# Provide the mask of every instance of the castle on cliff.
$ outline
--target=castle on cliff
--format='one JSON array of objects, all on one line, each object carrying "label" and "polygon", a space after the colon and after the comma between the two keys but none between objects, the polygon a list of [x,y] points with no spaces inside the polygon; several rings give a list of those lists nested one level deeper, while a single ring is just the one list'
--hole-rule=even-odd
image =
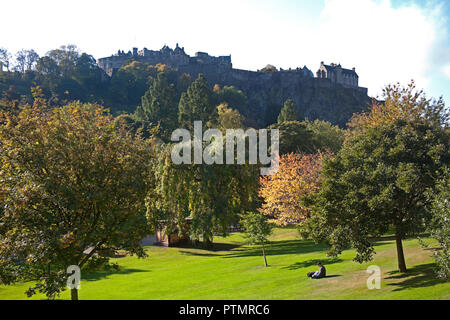
[{"label": "castle on cliff", "polygon": [[133,51],[124,52],[119,50],[116,54],[109,57],[98,59],[98,65],[110,76],[118,70],[126,62],[130,60],[134,60],[149,63],[154,65],[159,64],[164,64],[174,69],[179,69],[182,67],[198,65],[207,65],[214,66],[218,69],[225,70],[232,70],[231,56],[224,56],[214,57],[204,52],[197,52],[193,58],[185,53],[184,48],[179,47],[178,42],[175,49],[172,49],[165,45],[160,51],[149,50],[146,48],[138,51],[138,48],[133,48]]},{"label": "castle on cliff", "polygon": [[257,71],[242,70],[233,68],[231,56],[223,56],[215,57],[203,52],[198,52],[193,56],[186,54],[185,50],[177,44],[174,50],[166,46],[157,51],[134,48],[126,53],[119,50],[116,54],[109,57],[98,59],[98,66],[103,69],[108,76],[112,77],[122,66],[130,61],[137,61],[153,65],[164,64],[176,71],[178,75],[188,74],[193,79],[197,78],[199,74],[203,74],[211,86],[217,85],[221,87],[232,86],[242,91],[247,96],[247,106],[239,111],[248,119],[252,119],[261,127],[274,123],[283,105],[287,99],[292,99],[300,119],[307,118],[311,120],[318,119],[326,120],[344,127],[354,113],[366,109],[370,101],[367,88],[359,87],[359,77],[354,69],[345,69],[339,64],[326,65],[323,61],[315,74],[305,66],[292,69],[277,69],[271,66]]},{"label": "castle on cliff", "polygon": [[[231,55],[215,57],[203,52],[197,52],[193,57],[185,53],[184,47],[179,47],[177,42],[175,50],[165,45],[162,49],[156,51],[145,48],[141,50],[134,48],[126,53],[120,50],[113,56],[98,59],[97,63],[110,77],[122,67],[127,61],[134,60],[149,63],[154,65],[159,64],[164,64],[181,72],[189,73],[194,75],[203,71],[208,74],[238,73],[245,70],[232,69]],[[359,77],[354,68],[352,70],[343,68],[340,64],[334,64],[326,65],[322,61],[320,67],[316,74],[316,79],[327,79],[333,84],[351,88],[358,88]],[[313,73],[306,67],[286,70],[280,69],[280,72],[284,72],[295,73],[302,76],[310,77],[314,77]]]}]

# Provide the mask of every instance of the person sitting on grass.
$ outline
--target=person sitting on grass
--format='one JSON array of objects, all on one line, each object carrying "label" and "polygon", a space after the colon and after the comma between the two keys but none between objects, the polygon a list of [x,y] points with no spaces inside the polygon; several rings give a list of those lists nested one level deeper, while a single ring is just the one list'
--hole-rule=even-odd
[{"label": "person sitting on grass", "polygon": [[321,264],[323,263],[319,262],[318,261],[317,266],[319,266],[319,270],[315,272],[308,272],[307,276],[313,279],[318,279],[326,277],[326,268]]}]

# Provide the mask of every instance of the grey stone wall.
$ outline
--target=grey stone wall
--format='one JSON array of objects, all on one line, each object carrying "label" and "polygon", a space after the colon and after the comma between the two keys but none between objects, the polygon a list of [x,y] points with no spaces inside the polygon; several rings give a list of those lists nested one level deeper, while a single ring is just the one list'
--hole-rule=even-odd
[{"label": "grey stone wall", "polygon": [[342,126],[346,124],[354,112],[358,112],[367,108],[370,100],[367,94],[367,89],[358,86],[358,77],[354,69],[352,70],[332,67],[332,71],[326,69],[325,65],[322,63],[315,77],[307,67],[273,72],[258,72],[236,69],[232,69],[231,56],[213,57],[199,51],[194,57],[189,56],[177,45],[175,51],[165,46],[159,52],[145,49],[140,51],[136,49],[127,53],[120,51],[116,55],[98,60],[98,65],[110,76],[127,61],[132,59],[153,64],[165,64],[178,71],[179,74],[188,73],[195,79],[199,74],[204,74],[211,86],[218,84],[222,86],[234,86],[244,92],[248,99],[248,104],[245,110],[239,110],[242,114],[262,127],[274,122],[282,106],[287,99],[293,99],[299,120],[306,118],[313,120],[318,118]]}]

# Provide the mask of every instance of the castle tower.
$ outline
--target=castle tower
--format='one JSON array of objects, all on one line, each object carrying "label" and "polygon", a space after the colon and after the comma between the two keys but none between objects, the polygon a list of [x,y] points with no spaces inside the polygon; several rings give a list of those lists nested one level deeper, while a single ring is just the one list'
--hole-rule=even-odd
[{"label": "castle tower", "polygon": [[327,65],[322,61],[318,71],[316,73],[316,77],[318,78],[331,80],[332,83],[341,85],[347,87],[352,87],[356,88],[360,85],[358,83],[359,81],[359,77],[357,73],[355,68],[349,69],[342,68],[341,64],[332,63],[329,65]]}]

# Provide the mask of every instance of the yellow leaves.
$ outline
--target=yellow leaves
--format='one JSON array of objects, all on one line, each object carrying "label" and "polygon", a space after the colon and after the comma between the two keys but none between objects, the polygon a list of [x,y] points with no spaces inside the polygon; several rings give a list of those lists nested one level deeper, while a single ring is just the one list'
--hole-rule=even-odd
[{"label": "yellow leaves", "polygon": [[362,130],[379,126],[395,122],[397,120],[402,119],[408,121],[412,119],[417,119],[422,117],[427,113],[427,109],[434,104],[431,100],[426,98],[422,90],[416,90],[415,82],[411,81],[407,86],[402,86],[398,83],[393,85],[388,85],[384,90],[384,97],[385,101],[382,102],[374,100],[370,108],[369,112],[354,115],[348,125],[351,128],[355,130]]},{"label": "yellow leaves", "polygon": [[160,63],[156,65],[158,72],[167,72],[169,69],[167,65],[163,64],[160,64]]},{"label": "yellow leaves", "polygon": [[227,103],[223,103],[218,106],[217,105],[218,120],[221,127],[221,128],[226,129],[235,129],[242,128],[243,126],[243,118],[239,112],[238,111],[228,107]]},{"label": "yellow leaves", "polygon": [[70,246],[75,241],[74,234],[73,232],[68,232],[59,239],[60,246],[63,248],[66,248]]},{"label": "yellow leaves", "polygon": [[292,154],[281,156],[280,161],[279,169],[276,175],[261,177],[260,182],[261,187],[259,195],[265,200],[260,212],[275,218],[274,222],[280,225],[285,225],[299,222],[305,219],[309,213],[308,209],[302,206],[300,201],[302,197],[317,192],[320,186],[320,173],[322,166],[322,161],[328,154],[319,153],[311,155]]}]

